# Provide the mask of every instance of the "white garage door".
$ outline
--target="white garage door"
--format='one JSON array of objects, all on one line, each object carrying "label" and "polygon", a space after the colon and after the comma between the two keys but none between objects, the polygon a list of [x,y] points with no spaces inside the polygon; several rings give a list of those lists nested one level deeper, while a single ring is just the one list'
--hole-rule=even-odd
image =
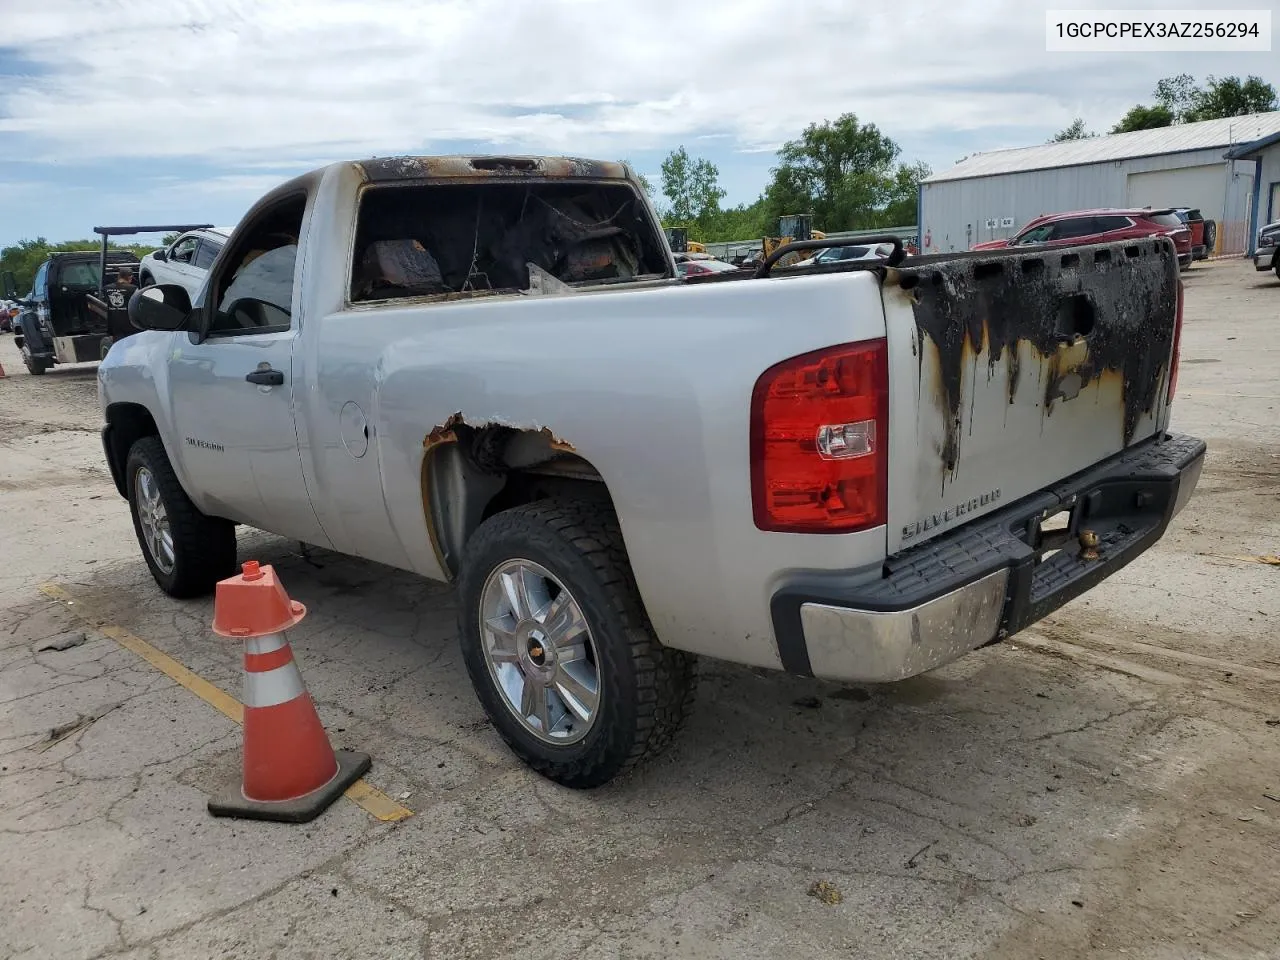
[{"label": "white garage door", "polygon": [[1199,208],[1205,218],[1222,222],[1225,218],[1224,204],[1226,189],[1226,163],[1130,174],[1127,180],[1127,198],[1129,205],[1136,207],[1188,207]]}]

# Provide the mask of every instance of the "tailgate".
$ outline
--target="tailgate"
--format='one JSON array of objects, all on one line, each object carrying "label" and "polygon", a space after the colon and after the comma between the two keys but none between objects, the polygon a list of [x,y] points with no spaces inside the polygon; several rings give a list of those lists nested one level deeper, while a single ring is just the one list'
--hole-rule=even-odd
[{"label": "tailgate", "polygon": [[1179,314],[1180,285],[1175,251],[1167,239],[1151,239],[1068,248],[1007,250],[912,261],[888,273],[883,290],[887,324],[890,372],[888,549],[891,554],[1039,490],[1118,452],[1167,427],[1170,366]]}]

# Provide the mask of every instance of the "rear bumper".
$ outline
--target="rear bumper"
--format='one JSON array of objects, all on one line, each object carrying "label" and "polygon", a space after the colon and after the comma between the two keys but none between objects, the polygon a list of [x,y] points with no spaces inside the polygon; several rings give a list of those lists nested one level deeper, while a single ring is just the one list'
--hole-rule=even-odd
[{"label": "rear bumper", "polygon": [[1255,253],[1253,258],[1255,269],[1260,272],[1271,270],[1276,262],[1277,251],[1280,250],[1280,247],[1274,245],[1258,248]]},{"label": "rear bumper", "polygon": [[[771,613],[783,667],[790,672],[843,681],[883,682],[905,679],[951,661],[976,648],[1014,634],[1105,579],[1154,544],[1193,493],[1203,465],[1206,444],[1196,438],[1170,435],[1135,447],[1021,501],[887,560],[882,578],[854,584],[852,575],[812,574],[795,576],[772,596]],[[1070,523],[1060,543],[1047,542],[1040,528],[1042,519],[1070,509]],[[1079,538],[1090,533],[1097,536],[1096,558],[1088,558]]]},{"label": "rear bumper", "polygon": [[82,334],[55,337],[52,352],[59,363],[71,363],[97,361],[102,358],[101,347],[104,336],[100,334]]}]

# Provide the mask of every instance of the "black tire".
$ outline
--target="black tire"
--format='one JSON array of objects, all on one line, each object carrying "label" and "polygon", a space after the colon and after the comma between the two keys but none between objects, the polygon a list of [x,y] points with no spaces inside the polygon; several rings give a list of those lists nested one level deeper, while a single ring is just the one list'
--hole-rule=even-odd
[{"label": "black tire", "polygon": [[[225,519],[206,516],[197,509],[183,489],[168,459],[159,436],[147,436],[136,441],[130,450],[126,464],[126,489],[136,535],[144,558],[156,582],[165,593],[176,598],[189,598],[211,594],[217,582],[236,572],[236,540],[234,524]],[[174,554],[173,569],[167,572],[158,565],[147,544],[139,514],[137,480],[140,469],[145,467],[155,479],[168,519]]]},{"label": "black tire", "polygon": [[[662,646],[654,635],[635,586],[616,517],[610,505],[602,502],[546,500],[500,512],[482,523],[465,546],[458,583],[460,640],[463,658],[477,694],[495,728],[515,754],[537,772],[567,787],[588,788],[602,785],[667,747],[682,724],[697,690],[694,657]],[[504,561],[519,558],[534,561],[556,576],[579,603],[596,645],[601,696],[598,712],[587,735],[577,743],[561,746],[540,741],[512,714],[488,670],[479,623],[482,588],[490,573]]]},{"label": "black tire", "polygon": [[1280,257],[1278,257],[1273,264],[1273,268],[1278,280],[1280,277]]},{"label": "black tire", "polygon": [[153,277],[148,273],[143,272],[139,278],[139,289],[153,286],[155,283]]},{"label": "black tire", "polygon": [[31,353],[24,345],[21,353],[24,364],[29,373],[36,376],[42,375],[48,370],[50,365],[46,358],[35,357]]},{"label": "black tire", "polygon": [[1217,226],[1216,221],[1210,220],[1204,221],[1203,240],[1206,250],[1206,258],[1214,252],[1216,244]]}]

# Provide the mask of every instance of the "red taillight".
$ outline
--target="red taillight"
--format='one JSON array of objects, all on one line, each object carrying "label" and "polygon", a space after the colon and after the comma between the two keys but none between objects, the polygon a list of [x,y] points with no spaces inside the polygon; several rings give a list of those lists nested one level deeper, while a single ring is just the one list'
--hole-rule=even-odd
[{"label": "red taillight", "polygon": [[1177,291],[1175,325],[1170,366],[1170,372],[1167,402],[1172,404],[1175,394],[1179,371],[1180,349],[1180,338],[1183,321],[1183,296],[1184,288],[1180,278],[1177,285]]},{"label": "red taillight", "polygon": [[827,348],[786,360],[768,369],[756,382],[752,398],[750,423],[753,509],[756,526],[761,530],[806,533],[851,532],[885,524],[887,508],[888,386],[886,341],[882,339]]}]

